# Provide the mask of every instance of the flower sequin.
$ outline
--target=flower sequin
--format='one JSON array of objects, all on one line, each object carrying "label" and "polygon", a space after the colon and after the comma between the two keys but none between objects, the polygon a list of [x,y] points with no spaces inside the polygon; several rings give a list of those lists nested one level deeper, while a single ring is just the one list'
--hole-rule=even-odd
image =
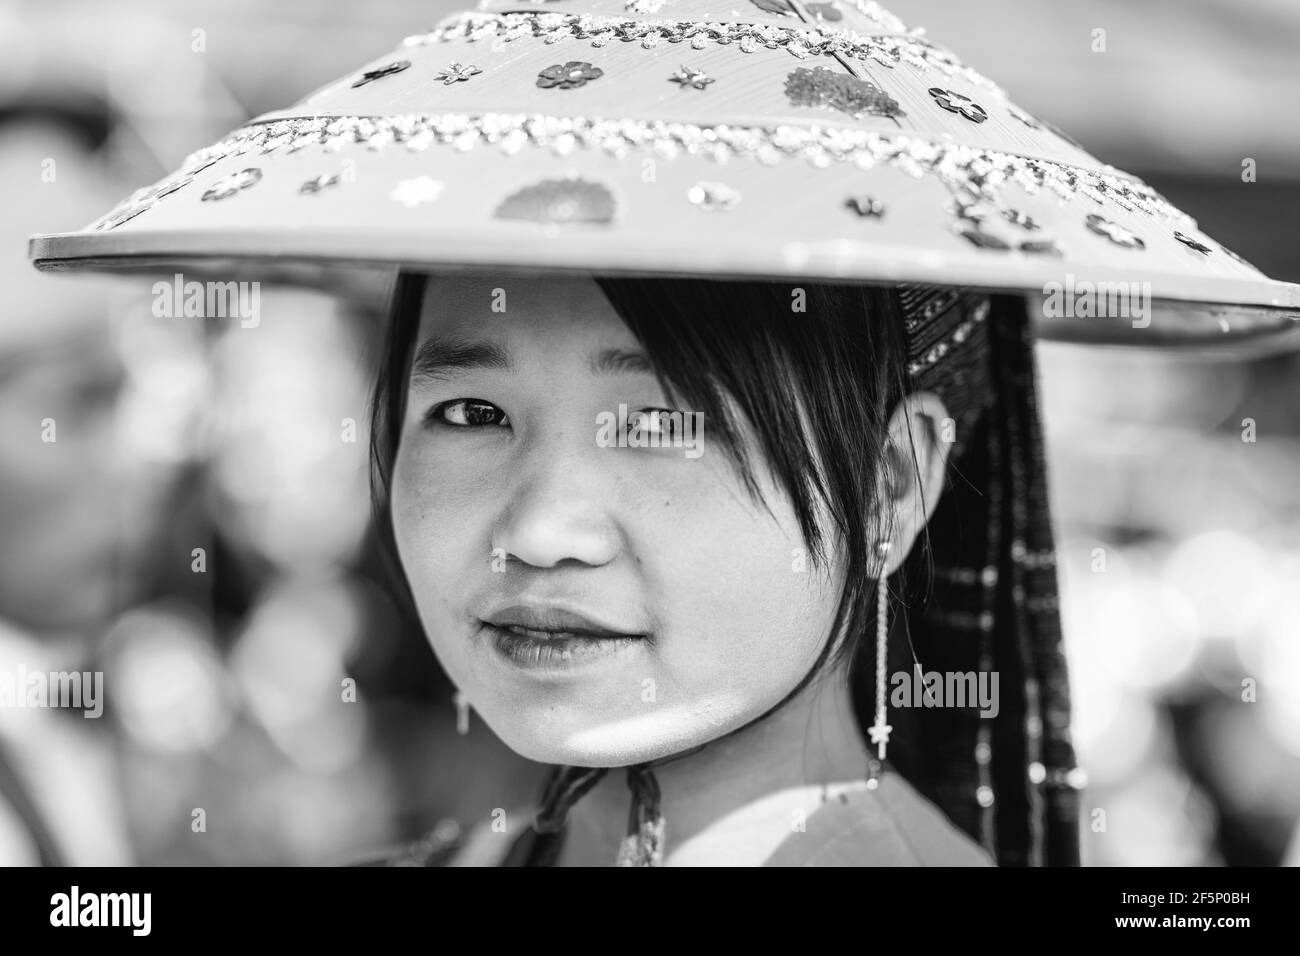
[{"label": "flower sequin", "polygon": [[886,209],[883,203],[871,196],[862,195],[851,197],[845,201],[844,205],[862,218],[882,218]]},{"label": "flower sequin", "polygon": [[693,186],[688,192],[689,201],[706,211],[727,211],[733,208],[740,202],[741,196],[737,190],[723,183],[702,181]]},{"label": "flower sequin", "polygon": [[443,81],[444,85],[448,85],[469,80],[470,78],[483,72],[480,68],[475,66],[454,62],[437,74],[435,74],[435,78]]},{"label": "flower sequin", "polygon": [[968,240],[974,245],[980,248],[1002,251],[1010,250],[1012,246],[1007,242],[994,234],[986,232],[977,225],[959,230],[959,234]]},{"label": "flower sequin", "polygon": [[341,180],[340,174],[322,174],[304,182],[299,189],[299,195],[312,195],[317,194],[327,189],[338,185]]},{"label": "flower sequin", "polygon": [[977,223],[971,226],[959,227],[957,232],[978,248],[1004,252],[1017,251],[1027,254],[1059,257],[1063,254],[1053,239],[1011,242],[985,230]]},{"label": "flower sequin", "polygon": [[603,76],[603,70],[587,62],[577,61],[569,61],[562,65],[557,64],[548,67],[539,73],[536,83],[537,87],[569,89],[583,86],[589,81]]},{"label": "flower sequin", "polygon": [[263,177],[259,168],[248,168],[227,176],[213,184],[201,197],[201,201],[217,201],[226,199],[255,184]]},{"label": "flower sequin", "polygon": [[956,113],[975,123],[982,123],[988,118],[988,114],[983,108],[968,97],[950,90],[935,87],[929,90],[930,94],[943,109]]},{"label": "flower sequin", "polygon": [[407,60],[399,60],[369,71],[364,72],[358,79],[351,84],[353,88],[361,87],[382,78],[390,76],[408,69],[412,64]]},{"label": "flower sequin", "polygon": [[668,80],[678,83],[682,89],[689,87],[702,90],[716,81],[702,71],[689,68],[684,65]]},{"label": "flower sequin", "polygon": [[1109,239],[1117,245],[1127,248],[1145,249],[1145,242],[1130,230],[1095,213],[1090,213],[1086,219],[1086,225],[1093,232]]},{"label": "flower sequin", "polygon": [[1030,216],[1017,210],[1008,208],[1003,210],[1003,216],[1007,221],[1028,231],[1035,231],[1040,228],[1039,224]]},{"label": "flower sequin", "polygon": [[1063,253],[1054,240],[1045,239],[1043,240],[1028,240],[1020,243],[1018,247],[1021,252],[1038,255],[1044,255],[1056,257],[1062,257]]},{"label": "flower sequin", "polygon": [[1186,235],[1180,231],[1175,231],[1173,237],[1193,250],[1207,255],[1211,253],[1212,249],[1204,244]]},{"label": "flower sequin", "polygon": [[607,225],[614,220],[616,200],[610,190],[602,184],[577,177],[563,179],[548,179],[525,187],[506,197],[493,213],[496,218],[526,220],[548,225],[580,224]]}]

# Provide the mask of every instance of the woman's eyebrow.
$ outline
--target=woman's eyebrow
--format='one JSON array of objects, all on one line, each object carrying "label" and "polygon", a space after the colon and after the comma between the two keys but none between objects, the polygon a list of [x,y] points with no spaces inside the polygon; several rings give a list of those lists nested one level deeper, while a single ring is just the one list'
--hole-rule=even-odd
[{"label": "woman's eyebrow", "polygon": [[606,349],[592,356],[588,364],[593,374],[640,373],[655,374],[654,366],[643,352],[618,349]]},{"label": "woman's eyebrow", "polygon": [[413,356],[410,372],[410,385],[416,387],[436,382],[452,371],[471,369],[487,369],[508,370],[513,367],[509,353],[499,345],[484,341],[471,342],[443,338],[431,337],[419,346]]},{"label": "woman's eyebrow", "polygon": [[[412,360],[409,379],[411,388],[425,386],[441,380],[454,371],[477,369],[512,370],[513,364],[509,352],[501,346],[487,341],[470,341],[432,337],[423,342],[416,350]],[[643,352],[616,348],[603,350],[590,356],[588,367],[593,374],[610,374],[629,373],[654,374],[654,366]]]}]

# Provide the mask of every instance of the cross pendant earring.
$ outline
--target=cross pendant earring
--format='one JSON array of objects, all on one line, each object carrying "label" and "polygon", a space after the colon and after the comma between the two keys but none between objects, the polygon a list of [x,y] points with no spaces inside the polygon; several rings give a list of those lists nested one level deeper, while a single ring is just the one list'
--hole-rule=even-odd
[{"label": "cross pendant earring", "polygon": [[882,761],[886,758],[886,749],[892,727],[886,721],[886,682],[888,623],[888,598],[886,582],[885,563],[892,544],[887,540],[879,540],[876,545],[876,552],[882,563],[877,584],[877,635],[876,658],[876,703],[875,722],[869,729],[870,740],[877,746],[877,758]]}]

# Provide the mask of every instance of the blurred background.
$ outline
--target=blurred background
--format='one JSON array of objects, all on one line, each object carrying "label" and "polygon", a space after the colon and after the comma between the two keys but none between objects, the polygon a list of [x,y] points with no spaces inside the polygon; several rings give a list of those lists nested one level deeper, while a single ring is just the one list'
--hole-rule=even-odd
[{"label": "blurred background", "polygon": [[[59,709],[0,710],[0,863],[154,864],[333,863],[418,835],[447,817],[471,821],[529,798],[543,769],[514,757],[472,716],[461,734],[450,688],[416,625],[387,596],[368,516],[367,428],[375,311],[303,291],[265,288],[259,334],[243,336],[237,322],[152,318],[150,282],[39,276],[24,258],[27,235],[80,227],[253,115],[291,103],[463,4],[376,0],[361,4],[178,0],[2,1],[0,13],[0,459],[0,670],[103,670],[110,691],[102,720]],[[1089,775],[1082,826],[1085,863],[1099,864],[1278,865],[1300,858],[1300,358],[1209,358],[1043,346],[1041,372],[1080,760]],[[1139,175],[1271,277],[1300,282],[1300,127],[1294,120],[1300,81],[1300,5],[1291,0],[986,0],[982,4],[900,0],[886,6],[1004,86],[1022,107],[1064,129],[1102,160]],[[41,421],[57,421],[58,442],[41,442]],[[1257,161],[1257,182],[1241,182],[1243,159]],[[1106,30],[1106,53],[1092,52],[1095,29]]]}]

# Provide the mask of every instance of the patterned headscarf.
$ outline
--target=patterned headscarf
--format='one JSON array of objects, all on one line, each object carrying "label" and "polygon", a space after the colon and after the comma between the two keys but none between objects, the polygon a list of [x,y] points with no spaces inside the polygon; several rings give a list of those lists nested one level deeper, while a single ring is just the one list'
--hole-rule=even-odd
[{"label": "patterned headscarf", "polygon": [[[890,642],[890,672],[912,667],[911,649],[927,671],[999,673],[999,713],[983,719],[974,708],[918,708],[890,711],[894,731],[889,752],[898,770],[1003,865],[1078,865],[1078,792],[1083,782],[1070,739],[1070,696],[1061,636],[1055,556],[1037,392],[1031,321],[1023,299],[926,287],[903,288],[913,388],[934,391],[957,418],[952,479],[928,526],[928,555],[918,548],[908,563],[911,580],[921,579],[927,557],[933,560],[930,600],[910,603],[904,619],[911,636],[912,649],[895,626]],[[864,725],[869,722],[870,696],[855,695]],[[871,686],[865,672],[854,686]]]},{"label": "patterned headscarf", "polygon": [[[1082,777],[1071,745],[1069,691],[1061,638],[1055,557],[1038,405],[1031,324],[1023,298],[926,286],[900,287],[908,345],[908,377],[911,390],[935,392],[956,419],[950,458],[950,480],[923,537],[908,558],[903,577],[912,593],[894,594],[888,656],[889,672],[911,671],[917,661],[925,672],[999,673],[998,714],[984,719],[976,708],[936,707],[890,708],[890,763],[1002,865],[1078,865],[1077,813]],[[561,850],[569,808],[601,780],[609,768],[557,767],[549,777],[532,823],[514,843],[503,865],[552,866]],[[656,865],[662,860],[664,829],[653,766],[685,755],[626,768],[631,804],[627,835],[618,855],[618,865]],[[852,694],[860,726],[870,726],[875,705],[873,641],[863,640],[852,669]],[[418,862],[440,863],[453,847],[441,846]]]}]

